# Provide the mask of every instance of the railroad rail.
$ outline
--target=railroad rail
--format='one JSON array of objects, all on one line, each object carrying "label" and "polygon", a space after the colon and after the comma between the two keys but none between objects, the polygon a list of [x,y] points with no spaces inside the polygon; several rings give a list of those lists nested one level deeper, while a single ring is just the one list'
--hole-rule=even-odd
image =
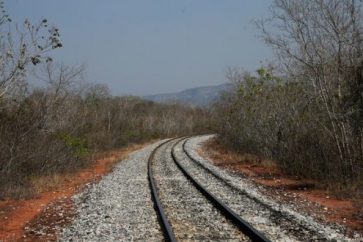
[{"label": "railroad rail", "polygon": [[[261,233],[254,228],[247,222],[238,215],[222,201],[215,196],[210,192],[202,185],[191,176],[190,174],[177,159],[174,153],[175,146],[182,142],[183,142],[183,151],[191,160],[192,158],[185,150],[185,143],[188,138],[179,138],[179,140],[172,146],[171,151],[171,156],[173,160],[176,165],[187,179],[193,184],[202,195],[230,221],[244,234],[249,237],[252,241],[265,242],[270,241]],[[149,158],[148,163],[148,176],[149,180],[155,207],[157,211],[160,223],[162,227],[167,241],[177,241],[172,228],[170,224],[164,211],[163,206],[159,197],[155,179],[153,176],[152,165],[156,151],[168,143],[176,140],[178,138],[174,138],[166,141],[158,145],[153,151]]]},{"label": "railroad rail", "polygon": [[165,144],[174,140],[176,139],[170,139],[158,145],[152,152],[149,157],[148,162],[148,177],[152,194],[152,196],[155,206],[160,222],[162,228],[164,232],[165,239],[166,241],[175,242],[177,241],[174,234],[171,226],[168,221],[161,203],[156,186],[155,181],[153,174],[152,167],[152,162],[154,158],[156,151]]}]

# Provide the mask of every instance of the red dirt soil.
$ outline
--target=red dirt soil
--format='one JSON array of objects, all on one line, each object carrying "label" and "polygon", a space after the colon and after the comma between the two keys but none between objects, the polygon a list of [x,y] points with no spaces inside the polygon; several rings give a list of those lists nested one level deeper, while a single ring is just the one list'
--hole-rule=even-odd
[{"label": "red dirt soil", "polygon": [[42,192],[32,199],[20,200],[10,200],[0,201],[0,241],[56,241],[59,230],[56,226],[63,226],[69,223],[75,214],[75,210],[72,201],[71,196],[82,190],[86,184],[93,183],[99,181],[101,177],[111,171],[118,161],[126,158],[129,153],[145,146],[147,144],[138,144],[116,150],[98,155],[99,159],[97,159],[88,167],[74,173],[66,175],[64,179],[55,187],[47,191]]},{"label": "red dirt soil", "polygon": [[337,198],[336,193],[329,192],[325,189],[320,188],[318,182],[290,176],[281,171],[272,161],[267,161],[253,155],[245,154],[240,154],[226,149],[220,145],[214,140],[209,140],[203,144],[203,148],[199,150],[199,154],[213,162],[217,166],[239,172],[244,176],[250,178],[253,182],[266,188],[266,195],[280,202],[291,203],[300,210],[313,216],[319,220],[325,222],[330,222],[337,223],[347,228],[347,235],[351,235],[355,231],[363,235],[363,196],[352,197],[344,196]]}]

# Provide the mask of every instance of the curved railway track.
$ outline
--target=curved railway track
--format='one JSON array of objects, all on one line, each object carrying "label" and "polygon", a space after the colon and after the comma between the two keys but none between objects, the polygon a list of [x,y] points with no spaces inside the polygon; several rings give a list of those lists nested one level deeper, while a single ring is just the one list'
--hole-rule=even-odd
[{"label": "curved railway track", "polygon": [[152,196],[155,206],[156,211],[157,209],[158,216],[161,222],[161,226],[163,230],[165,235],[165,239],[172,242],[176,241],[176,239],[170,224],[169,223],[166,216],[160,200],[159,198],[155,180],[153,175],[152,164],[156,151],[161,147],[167,143],[175,139],[171,139],[164,142],[157,146],[152,152],[149,158],[148,163],[148,177],[152,194]]},{"label": "curved railway track", "polygon": [[[178,182],[182,182],[185,189],[196,191],[198,193],[215,209],[219,211],[221,215],[225,218],[226,223],[230,223],[234,225],[228,225],[229,227],[233,227],[237,232],[233,233],[240,233],[244,236],[249,238],[252,241],[270,241],[261,233],[254,228],[247,222],[243,219],[222,201],[209,191],[190,174],[178,160],[174,152],[175,146],[184,140],[183,146],[185,150],[185,139],[179,137],[179,140],[173,139],[168,140],[156,147],[150,156],[148,162],[148,177],[156,210],[167,241],[176,241],[180,238],[174,232],[175,228],[184,226],[181,224],[177,224],[172,216],[173,212],[170,212],[170,205],[166,199],[161,197],[165,197],[163,193],[168,193],[166,187],[172,187],[173,184],[161,187],[160,177],[156,178],[153,166],[154,166],[160,163],[160,159],[165,160],[161,162],[168,162],[165,158],[159,158],[159,161],[156,157],[157,152],[162,149],[168,149],[165,147],[171,147],[169,155],[170,157],[169,164],[165,164],[169,166],[175,165],[178,169],[172,168],[168,168],[176,172],[182,173],[183,178],[179,178]],[[184,213],[188,213],[187,209],[188,207],[187,203],[181,203],[178,207],[185,207]],[[205,219],[206,223],[213,222],[209,219]],[[236,237],[236,241],[244,237]],[[165,210],[166,206],[169,210],[169,212]],[[186,151],[185,153],[189,158],[189,155]],[[210,215],[206,214],[207,218]],[[186,197],[182,199],[189,199]],[[194,186],[194,190],[193,190],[192,186]]]}]

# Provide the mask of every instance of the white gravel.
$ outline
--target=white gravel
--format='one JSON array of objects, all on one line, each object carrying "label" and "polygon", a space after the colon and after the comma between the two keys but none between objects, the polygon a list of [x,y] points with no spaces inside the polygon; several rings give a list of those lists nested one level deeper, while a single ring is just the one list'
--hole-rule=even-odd
[{"label": "white gravel", "polygon": [[[81,193],[74,197],[78,214],[71,225],[64,229],[60,236],[60,241],[164,241],[152,199],[148,179],[147,167],[148,159],[153,149],[165,141],[159,141],[138,151],[132,153],[129,158],[119,163],[112,172],[104,177],[99,183],[91,185]],[[190,139],[185,145],[188,152],[200,165],[195,164],[183,153],[181,144],[175,148],[175,154],[185,168],[213,193],[249,222],[273,241],[312,241],[317,240],[352,241],[342,235],[338,229],[321,224],[311,217],[297,212],[287,206],[275,202],[261,193],[260,188],[239,174],[218,168],[200,156],[197,151],[201,144],[212,136],[201,136]],[[171,150],[173,141],[162,147],[155,155],[153,170],[161,200],[169,221],[178,239],[184,241],[226,241],[247,241],[248,239],[243,235],[231,224],[200,194],[182,174],[171,158]],[[207,168],[209,172],[202,168]]]},{"label": "white gravel", "polygon": [[[215,166],[198,154],[197,150],[201,148],[200,144],[214,136],[204,136],[194,137],[187,141],[185,146],[187,151],[199,164],[199,166],[189,159],[182,152],[181,144],[176,147],[175,152],[192,175],[196,177],[199,182],[207,186],[210,191],[219,197],[235,210],[241,217],[245,219],[262,232],[269,238],[274,241],[312,241],[316,240],[341,241],[361,241],[361,238],[351,239],[346,237],[340,233],[339,228],[334,228],[320,223],[310,216],[301,214],[295,211],[288,206],[276,202],[263,195],[260,191],[261,188],[239,174],[228,171]],[[208,172],[200,167],[207,168]],[[223,183],[229,184],[227,187]]]},{"label": "white gravel", "polygon": [[163,237],[152,202],[147,175],[147,161],[151,152],[161,141],[140,150],[132,153],[129,158],[119,163],[111,173],[106,176],[97,184],[93,185],[88,189],[74,198],[78,207],[78,215],[73,222],[71,226],[65,229],[60,237],[60,241],[162,241]]},{"label": "white gravel", "polygon": [[153,169],[160,199],[162,203],[167,217],[172,227],[177,240],[182,241],[250,241],[249,238],[239,231],[239,229],[224,217],[193,185],[183,174],[173,161],[171,155],[171,148],[175,141],[164,146],[155,153]]}]

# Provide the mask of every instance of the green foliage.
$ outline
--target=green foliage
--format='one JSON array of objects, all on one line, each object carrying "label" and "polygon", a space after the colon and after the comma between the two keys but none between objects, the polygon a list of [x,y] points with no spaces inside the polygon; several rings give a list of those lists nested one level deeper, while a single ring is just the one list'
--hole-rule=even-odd
[{"label": "green foliage", "polygon": [[87,146],[87,141],[84,139],[75,137],[70,134],[66,132],[60,132],[57,136],[58,138],[64,142],[65,146],[71,149],[73,154],[76,158],[83,158],[89,155],[89,150]]}]

